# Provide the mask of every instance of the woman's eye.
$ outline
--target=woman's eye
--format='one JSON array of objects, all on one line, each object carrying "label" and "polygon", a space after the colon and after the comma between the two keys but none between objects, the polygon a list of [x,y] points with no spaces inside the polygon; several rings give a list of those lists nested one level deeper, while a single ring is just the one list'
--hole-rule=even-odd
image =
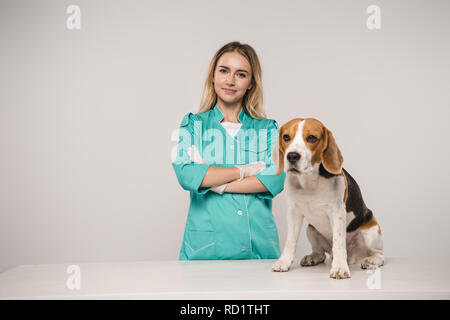
[{"label": "woman's eye", "polygon": [[246,75],[243,73],[239,73],[238,76],[242,78],[245,78]]},{"label": "woman's eye", "polygon": [[290,140],[290,136],[286,134],[284,136],[283,134],[283,139],[286,143],[287,142]]},{"label": "woman's eye", "polygon": [[317,141],[317,137],[313,136],[314,135],[310,135],[307,137],[307,141],[311,143],[313,143]]},{"label": "woman's eye", "polygon": [[226,72],[226,69],[219,69],[219,72],[224,73]]}]

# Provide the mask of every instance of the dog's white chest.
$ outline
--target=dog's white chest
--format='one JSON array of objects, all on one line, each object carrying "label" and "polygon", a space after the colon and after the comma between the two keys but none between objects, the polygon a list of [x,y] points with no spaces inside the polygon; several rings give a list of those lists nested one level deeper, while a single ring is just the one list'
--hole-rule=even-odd
[{"label": "dog's white chest", "polygon": [[297,206],[301,212],[304,216],[307,222],[312,225],[323,235],[329,240],[332,240],[331,216],[337,209],[336,207],[329,203],[319,201],[315,198],[311,198],[308,196],[304,196],[302,201],[297,201]]},{"label": "dog's white chest", "polygon": [[288,198],[291,202],[291,205],[295,206],[299,213],[303,214],[308,223],[312,225],[324,236],[329,240],[332,240],[332,231],[331,222],[332,216],[338,213],[338,211],[343,209],[343,200],[345,189],[344,181],[339,177],[328,179],[319,176],[315,181],[304,179],[303,181],[295,176],[294,179],[299,179],[297,183],[290,182],[287,188]]}]

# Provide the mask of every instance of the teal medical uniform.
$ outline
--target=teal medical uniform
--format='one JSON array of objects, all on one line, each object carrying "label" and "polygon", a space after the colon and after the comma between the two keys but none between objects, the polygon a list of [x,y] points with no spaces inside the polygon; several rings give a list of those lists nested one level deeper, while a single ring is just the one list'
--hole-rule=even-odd
[{"label": "teal medical uniform", "polygon": [[[272,199],[284,189],[285,172],[276,177],[276,167],[271,158],[271,154],[278,136],[278,126],[276,120],[266,119],[254,119],[242,109],[237,119],[243,124],[234,137],[230,136],[220,123],[224,116],[217,105],[210,110],[199,114],[188,113],[183,119],[180,126],[176,158],[172,164],[179,182],[183,189],[190,191],[190,203],[184,236],[179,256],[179,260],[242,259],[277,259],[280,255],[278,233],[272,213]],[[240,164],[247,164],[256,161],[265,161],[267,167],[255,175],[269,191],[258,193],[226,193],[220,194],[200,186],[209,166],[230,167]],[[187,151],[194,144],[206,164],[191,161]]]}]

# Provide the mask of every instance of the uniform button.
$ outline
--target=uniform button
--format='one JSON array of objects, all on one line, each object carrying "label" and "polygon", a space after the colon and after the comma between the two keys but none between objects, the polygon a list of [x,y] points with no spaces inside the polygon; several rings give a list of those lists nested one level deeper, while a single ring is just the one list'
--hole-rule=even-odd
[{"label": "uniform button", "polygon": [[241,249],[241,251],[246,251],[246,247],[244,246],[242,246]]},{"label": "uniform button", "polygon": [[242,215],[244,213],[240,210],[238,211],[237,212],[238,215]]}]

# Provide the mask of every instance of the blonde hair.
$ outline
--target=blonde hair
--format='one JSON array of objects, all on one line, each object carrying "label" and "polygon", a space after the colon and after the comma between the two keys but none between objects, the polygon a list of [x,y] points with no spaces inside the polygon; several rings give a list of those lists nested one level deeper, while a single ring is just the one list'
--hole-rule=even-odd
[{"label": "blonde hair", "polygon": [[261,65],[255,51],[249,44],[242,44],[239,42],[230,42],[218,50],[211,61],[204,86],[200,107],[197,113],[198,114],[205,112],[211,109],[216,105],[217,99],[217,95],[214,89],[213,82],[214,72],[218,61],[223,54],[229,52],[237,52],[247,59],[251,67],[252,77],[252,87],[243,95],[243,108],[252,118],[259,119],[267,118],[263,108],[262,77]]}]

